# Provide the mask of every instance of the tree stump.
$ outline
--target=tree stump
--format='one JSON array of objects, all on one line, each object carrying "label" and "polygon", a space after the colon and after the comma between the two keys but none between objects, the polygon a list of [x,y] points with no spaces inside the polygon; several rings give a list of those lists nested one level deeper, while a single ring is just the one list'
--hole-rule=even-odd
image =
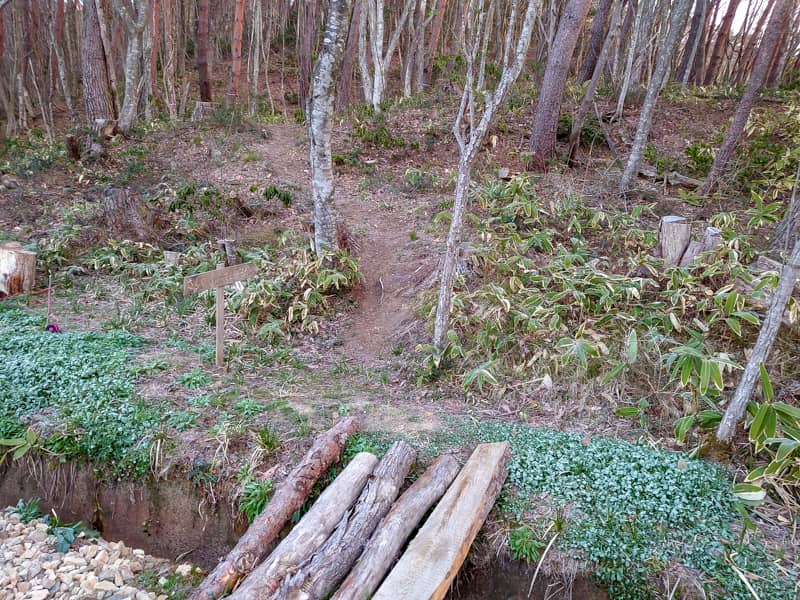
[{"label": "tree stump", "polygon": [[219,108],[219,104],[214,102],[208,102],[196,101],[191,117],[191,122],[196,122],[203,121],[215,112]]},{"label": "tree stump", "polygon": [[125,236],[133,235],[137,240],[143,241],[151,238],[150,229],[146,223],[146,208],[138,196],[126,189],[118,188],[108,188],[102,192],[102,206],[106,224],[112,233]]},{"label": "tree stump", "polygon": [[685,217],[673,215],[662,217],[659,230],[659,241],[660,255],[667,266],[675,266],[679,265],[684,254],[691,241],[691,225]]},{"label": "tree stump", "polygon": [[217,242],[217,246],[220,252],[223,254],[225,266],[232,266],[240,263],[241,261],[237,253],[237,244],[235,240],[231,239],[219,239]]},{"label": "tree stump", "polygon": [[0,297],[10,296],[31,291],[35,283],[36,253],[22,249],[21,244],[17,242],[5,242],[0,244]]}]

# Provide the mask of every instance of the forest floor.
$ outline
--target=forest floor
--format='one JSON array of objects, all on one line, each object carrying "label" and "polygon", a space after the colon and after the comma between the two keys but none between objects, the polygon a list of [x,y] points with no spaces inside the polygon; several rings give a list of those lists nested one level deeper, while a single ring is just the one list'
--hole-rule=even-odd
[{"label": "forest floor", "polygon": [[[62,157],[37,163],[31,151],[20,168],[19,187],[0,196],[0,237],[37,245],[52,269],[52,312],[65,332],[128,331],[146,340],[135,356],[134,396],[161,410],[153,438],[164,441],[149,449],[148,467],[158,478],[181,473],[236,499],[244,482],[287,472],[309,435],[347,414],[359,414],[369,435],[357,441],[364,447],[379,447],[398,435],[411,440],[429,456],[449,447],[464,454],[474,438],[464,437],[463,423],[512,422],[575,434],[585,448],[594,439],[644,440],[659,451],[685,448],[671,438],[672,416],[655,411],[649,423],[633,423],[614,412],[637,401],[641,389],[522,375],[499,391],[480,393],[449,378],[421,384],[418,345],[430,342],[427,293],[436,288],[436,273],[444,244],[458,152],[451,133],[451,105],[417,97],[393,105],[379,121],[356,108],[340,116],[335,129],[336,207],[346,226],[351,253],[357,258],[362,280],[347,294],[334,295],[330,312],[315,319],[320,331],[297,331],[270,347],[239,315],[227,316],[228,362],[223,370],[213,368],[213,331],[208,300],[185,306],[148,293],[151,276],[133,277],[133,271],[91,270],[91,261],[106,241],[99,209],[104,188],[126,187],[143,196],[178,198],[212,187],[226,201],[220,218],[173,221],[161,239],[148,240],[158,248],[184,251],[189,245],[182,227],[195,227],[199,242],[234,237],[242,250],[275,244],[285,230],[308,236],[311,212],[305,126],[223,113],[202,124],[159,124],[112,141],[104,158],[73,164]],[[719,197],[697,205],[682,198],[677,188],[640,179],[639,194],[624,200],[615,193],[621,165],[639,117],[634,105],[621,120],[607,126],[616,151],[600,143],[583,149],[575,170],[555,164],[545,173],[532,175],[542,205],[562,197],[578,197],[595,211],[628,211],[638,203],[653,207],[641,222],[655,232],[660,215],[681,214],[700,222],[748,201]],[[737,99],[685,96],[661,102],[650,136],[655,159],[671,165],[686,162],[685,149],[696,142],[710,142],[724,127]],[[493,129],[475,173],[476,181],[503,168],[522,173],[532,105],[524,93]],[[523,519],[500,516],[482,545],[486,556],[503,547]],[[37,293],[25,299],[24,309],[41,318],[48,313],[47,279],[41,276]],[[791,547],[792,534],[782,529],[767,536],[766,546]],[[292,201],[281,204],[262,195],[269,187],[290,192]],[[234,215],[229,209],[231,197],[253,209],[253,216]],[[577,567],[563,556],[558,559],[566,572]],[[611,102],[600,102],[600,113],[612,110]],[[10,316],[0,327],[18,327]],[[486,435],[501,435],[489,426]],[[48,415],[28,423],[47,422]]]}]

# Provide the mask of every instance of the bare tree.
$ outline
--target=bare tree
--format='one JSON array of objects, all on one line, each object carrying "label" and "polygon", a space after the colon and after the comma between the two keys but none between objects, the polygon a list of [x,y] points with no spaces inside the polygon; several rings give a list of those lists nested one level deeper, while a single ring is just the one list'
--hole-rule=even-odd
[{"label": "bare tree", "polygon": [[531,134],[530,149],[532,153],[532,162],[538,169],[544,169],[546,161],[553,157],[555,150],[556,134],[562,98],[576,42],[585,21],[591,0],[569,0],[560,19],[557,33],[549,53],[544,77],[540,91]]},{"label": "bare tree", "polygon": [[705,74],[704,85],[710,85],[715,79],[724,53],[727,47],[731,29],[733,22],[740,0],[729,0],[727,9],[720,25],[717,36],[709,62]]},{"label": "bare tree", "polygon": [[331,148],[331,123],[333,114],[336,85],[347,39],[353,4],[353,0],[329,0],[327,24],[324,35],[322,49],[315,68],[307,111],[310,146],[311,179],[314,210],[314,232],[315,249],[318,255],[326,249],[337,248],[336,227],[333,204],[334,189]]},{"label": "bare tree", "polygon": [[708,176],[700,190],[700,194],[708,194],[716,183],[734,152],[748,119],[758,94],[767,76],[770,62],[784,22],[791,14],[792,0],[777,0],[762,40],[748,83],[727,131],[721,147],[716,153],[714,162]]},{"label": "bare tree", "polygon": [[[488,34],[485,24],[484,0],[470,0],[465,13],[466,34],[463,51],[466,62],[466,77],[458,112],[454,125],[454,135],[459,147],[460,155],[452,216],[441,273],[433,342],[439,350],[443,347],[448,331],[452,300],[452,291],[463,231],[463,223],[472,166],[487,133],[490,123],[509,90],[521,72],[527,53],[538,7],[540,0],[527,0],[527,7],[520,27],[517,26],[519,0],[511,0],[511,9],[503,47],[502,72],[499,83],[493,92],[481,91],[485,102],[482,115],[476,115],[476,90],[474,86],[479,74],[475,72],[476,65],[484,64],[478,55],[482,42],[482,36]],[[515,32],[518,28],[519,32],[514,43]]]},{"label": "bare tree", "polygon": [[676,78],[683,86],[687,85],[692,68],[702,36],[702,28],[705,21],[707,9],[707,0],[695,0],[695,9],[691,23],[684,53]]},{"label": "bare tree", "polygon": [[658,50],[658,56],[655,70],[650,80],[640,116],[634,141],[629,158],[620,183],[620,193],[624,194],[628,192],[634,179],[638,175],[639,166],[652,123],[652,119],[659,93],[667,77],[673,54],[682,36],[691,0],[677,0],[672,7],[668,30],[662,37]]},{"label": "bare tree", "polygon": [[149,64],[143,55],[143,32],[147,23],[148,9],[148,0],[133,0],[132,6],[126,6],[126,0],[114,0],[114,8],[126,28],[128,35],[125,64],[125,83],[124,100],[120,112],[118,126],[121,131],[125,132],[129,131],[137,115],[137,111],[141,94],[143,88],[142,65]]}]

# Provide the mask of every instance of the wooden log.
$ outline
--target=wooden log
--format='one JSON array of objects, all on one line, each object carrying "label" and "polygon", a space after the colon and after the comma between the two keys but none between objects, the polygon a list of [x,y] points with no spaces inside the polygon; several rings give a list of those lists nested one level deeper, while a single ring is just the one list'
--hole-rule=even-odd
[{"label": "wooden log", "polygon": [[19,242],[2,242],[0,246],[0,297],[30,292],[34,288],[36,269],[36,253],[24,250]]},{"label": "wooden log", "polygon": [[373,600],[439,600],[445,596],[453,579],[464,560],[474,539],[492,507],[506,477],[510,451],[508,442],[479,445],[433,512],[373,597]]},{"label": "wooden log", "polygon": [[292,572],[323,544],[359,495],[376,467],[378,460],[373,454],[363,452],[356,455],[344,470],[323,492],[308,512],[261,565],[254,569],[237,590],[230,596],[231,600],[261,600],[272,597],[285,577]]},{"label": "wooden log", "polygon": [[206,578],[191,596],[189,600],[203,600],[219,598],[234,588],[238,581],[266,556],[269,547],[292,516],[303,504],[317,481],[339,457],[349,436],[357,431],[359,424],[355,417],[347,417],[325,432],[316,436],[312,446],[301,461],[289,475],[277,488],[272,498],[264,510],[255,520],[236,545]]},{"label": "wooden log", "polygon": [[366,545],[358,561],[331,600],[361,600],[371,597],[390,568],[404,544],[419,522],[452,482],[459,470],[458,461],[451,455],[443,455],[436,460],[415,483],[409,487],[397,501],[379,525]]},{"label": "wooden log", "polygon": [[691,241],[688,245],[681,258],[680,263],[680,267],[687,267],[692,266],[702,251],[703,243],[696,241]]},{"label": "wooden log", "polygon": [[671,266],[679,265],[682,257],[690,242],[691,238],[691,225],[685,217],[673,215],[662,217],[659,230],[659,240],[660,254],[666,265]]},{"label": "wooden log", "polygon": [[416,451],[404,441],[397,441],[386,453],[352,509],[346,513],[334,532],[316,552],[294,574],[287,578],[274,598],[278,600],[321,600],[329,595],[347,575],[357,560],[364,546],[380,521],[391,508],[416,457]]}]

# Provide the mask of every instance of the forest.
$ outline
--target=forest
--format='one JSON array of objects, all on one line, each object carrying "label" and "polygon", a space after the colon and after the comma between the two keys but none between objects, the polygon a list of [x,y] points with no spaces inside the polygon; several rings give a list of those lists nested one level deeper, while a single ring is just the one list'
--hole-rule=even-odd
[{"label": "forest", "polygon": [[800,594],[800,3],[786,0],[0,0],[0,563],[0,596],[11,598],[384,598],[794,599]]}]

